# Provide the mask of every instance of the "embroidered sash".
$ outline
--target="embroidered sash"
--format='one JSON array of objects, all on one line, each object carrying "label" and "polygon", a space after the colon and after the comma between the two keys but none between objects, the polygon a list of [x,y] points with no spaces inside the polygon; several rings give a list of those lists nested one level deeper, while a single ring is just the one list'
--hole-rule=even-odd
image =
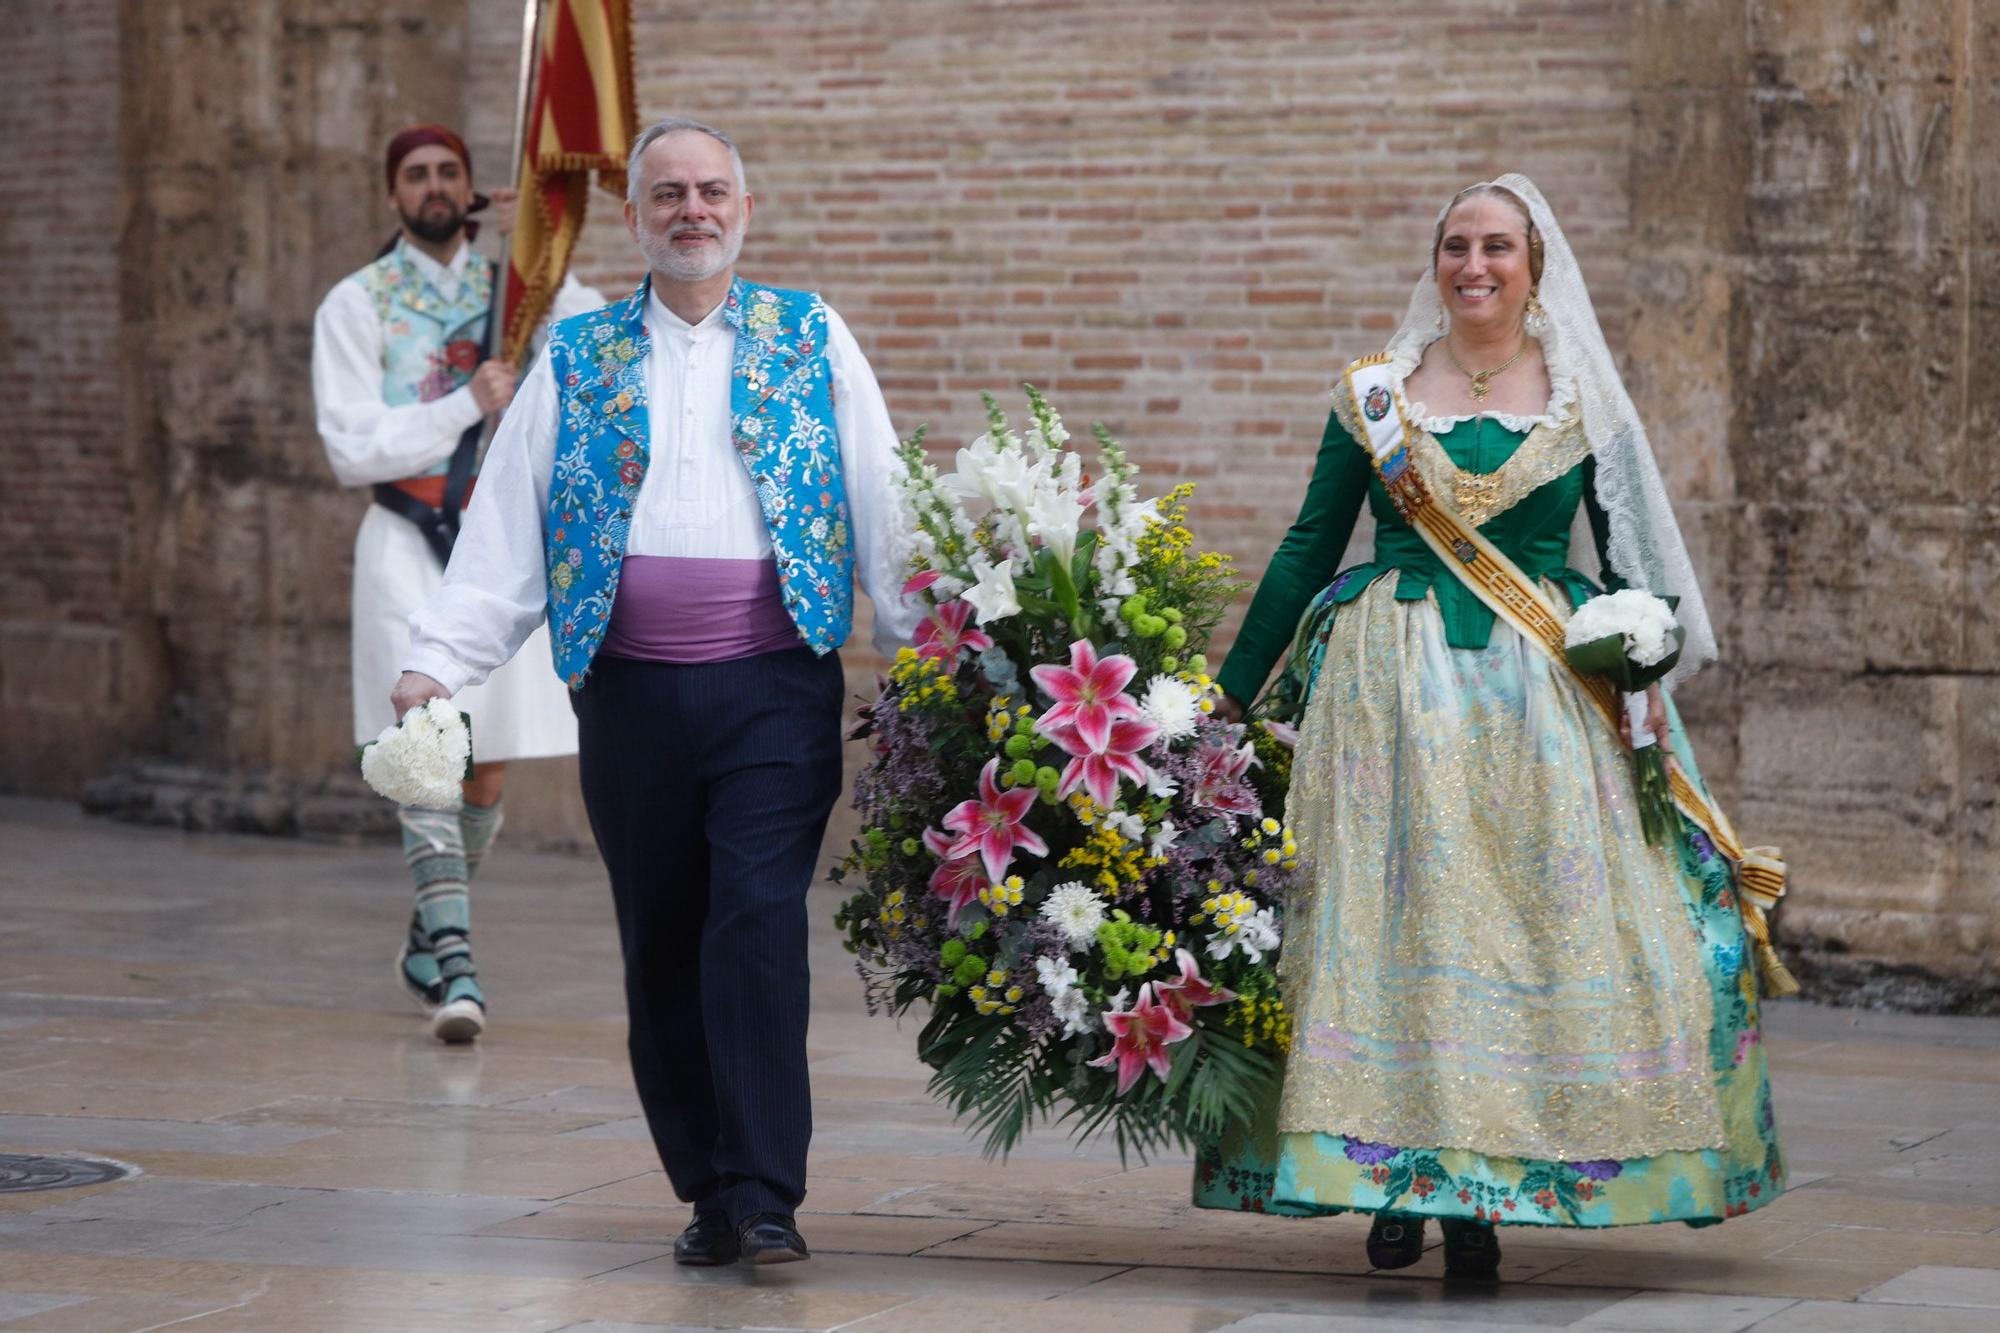
[{"label": "embroidered sash", "polygon": [[[1569,665],[1565,649],[1565,620],[1541,588],[1429,487],[1413,460],[1412,445],[1418,436],[1390,374],[1390,357],[1385,352],[1353,362],[1343,373],[1375,471],[1396,510],[1453,573],[1492,610],[1563,669],[1616,733],[1624,707],[1615,687],[1603,677],[1578,673]],[[1786,865],[1776,847],[1744,847],[1724,814],[1690,781],[1679,764],[1669,764],[1670,787],[1676,805],[1735,866],[1739,906],[1757,958],[1767,995],[1795,995],[1800,987],[1777,956],[1766,916],[1785,894]]]}]

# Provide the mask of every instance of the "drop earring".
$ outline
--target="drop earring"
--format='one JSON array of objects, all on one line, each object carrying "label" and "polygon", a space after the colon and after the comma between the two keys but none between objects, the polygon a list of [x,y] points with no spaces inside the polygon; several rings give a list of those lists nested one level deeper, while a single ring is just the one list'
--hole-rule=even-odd
[{"label": "drop earring", "polygon": [[1526,305],[1524,324],[1527,334],[1539,338],[1546,332],[1548,324],[1547,314],[1539,299],[1538,286],[1533,286]]}]

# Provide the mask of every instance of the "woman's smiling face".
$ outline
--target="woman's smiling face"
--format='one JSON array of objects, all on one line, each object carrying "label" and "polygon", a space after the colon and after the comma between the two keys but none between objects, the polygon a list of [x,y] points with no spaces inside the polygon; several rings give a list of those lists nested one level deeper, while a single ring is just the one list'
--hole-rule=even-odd
[{"label": "woman's smiling face", "polygon": [[1466,198],[1451,209],[1443,224],[1434,261],[1440,298],[1453,323],[1463,325],[1467,331],[1496,332],[1520,328],[1533,283],[1528,236],[1528,222],[1521,209],[1505,199],[1483,194]]}]

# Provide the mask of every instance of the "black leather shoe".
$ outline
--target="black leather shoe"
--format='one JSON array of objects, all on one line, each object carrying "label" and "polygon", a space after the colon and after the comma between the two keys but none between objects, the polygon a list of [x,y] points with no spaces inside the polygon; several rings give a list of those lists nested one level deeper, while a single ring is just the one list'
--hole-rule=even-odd
[{"label": "black leather shoe", "polygon": [[1371,1265],[1379,1269],[1397,1269],[1407,1267],[1417,1262],[1423,1254],[1424,1218],[1410,1217],[1377,1213],[1366,1242],[1366,1253]]},{"label": "black leather shoe", "polygon": [[737,1249],[744,1262],[761,1265],[790,1262],[809,1259],[810,1252],[791,1219],[775,1214],[757,1214],[747,1219],[738,1226],[736,1234]]},{"label": "black leather shoe", "polygon": [[1446,1278],[1472,1280],[1491,1280],[1496,1277],[1500,1254],[1495,1226],[1459,1219],[1446,1219],[1441,1222],[1444,1244],[1444,1269]]},{"label": "black leather shoe", "polygon": [[722,1266],[735,1263],[739,1257],[738,1236],[723,1213],[717,1212],[697,1213],[692,1222],[674,1242],[673,1257],[677,1264],[688,1266]]}]

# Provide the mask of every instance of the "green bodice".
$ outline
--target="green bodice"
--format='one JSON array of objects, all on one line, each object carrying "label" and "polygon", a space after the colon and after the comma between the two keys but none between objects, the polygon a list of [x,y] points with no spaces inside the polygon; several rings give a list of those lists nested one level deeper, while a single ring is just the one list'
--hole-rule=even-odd
[{"label": "green bodice", "polygon": [[[1490,637],[1494,614],[1438,559],[1418,533],[1398,515],[1376,476],[1368,455],[1335,415],[1330,415],[1300,514],[1275,552],[1218,680],[1226,691],[1246,703],[1254,699],[1291,640],[1301,615],[1319,592],[1335,581],[1334,603],[1347,603],[1383,576],[1395,575],[1398,601],[1435,599],[1451,647],[1482,649]],[[1590,579],[1568,566],[1571,529],[1579,502],[1585,504],[1601,567],[1607,571],[1608,523],[1594,496],[1594,459],[1588,457],[1530,492],[1480,525],[1479,532],[1534,580],[1550,579],[1563,586],[1575,603],[1596,590]],[[1503,467],[1530,435],[1475,418],[1434,437],[1451,463],[1463,473],[1490,476]],[[1335,574],[1365,498],[1377,526],[1373,559]]]}]

